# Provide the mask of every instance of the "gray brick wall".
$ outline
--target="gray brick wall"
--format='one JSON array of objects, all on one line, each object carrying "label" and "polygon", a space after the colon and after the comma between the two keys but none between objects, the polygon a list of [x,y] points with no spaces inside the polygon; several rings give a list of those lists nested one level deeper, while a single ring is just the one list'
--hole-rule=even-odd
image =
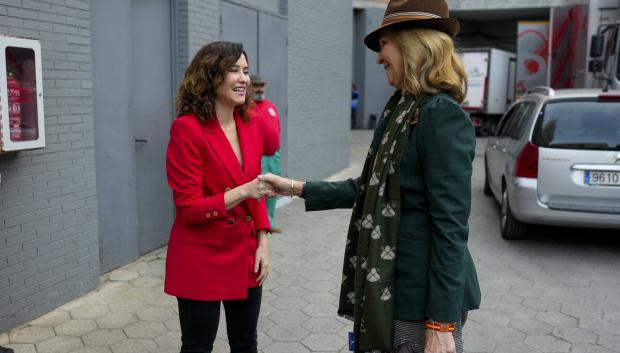
[{"label": "gray brick wall", "polygon": [[224,0],[230,3],[236,4],[261,11],[274,14],[281,14],[281,4],[282,0]]},{"label": "gray brick wall", "polygon": [[96,287],[99,279],[97,216],[95,176],[92,79],[89,2],[85,0],[0,0],[0,34],[33,38],[41,41],[46,135],[47,148],[0,155],[0,172],[2,176],[0,192],[0,332],[32,319]]},{"label": "gray brick wall", "polygon": [[219,40],[220,34],[220,19],[219,0],[180,0],[176,2],[177,52],[177,73],[178,77],[177,84],[181,82],[186,69],[196,52],[207,43]]},{"label": "gray brick wall", "polygon": [[288,73],[288,104],[286,145],[288,149],[285,154],[289,175],[302,179],[324,177],[344,168],[348,165],[349,153],[351,74],[352,30],[352,0],[289,0],[288,4],[289,36]]}]

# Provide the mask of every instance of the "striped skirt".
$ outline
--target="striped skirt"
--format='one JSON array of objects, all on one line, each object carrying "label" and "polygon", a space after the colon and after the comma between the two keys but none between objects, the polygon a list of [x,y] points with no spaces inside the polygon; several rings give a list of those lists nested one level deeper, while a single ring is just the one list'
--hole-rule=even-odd
[{"label": "striped skirt", "polygon": [[[424,353],[425,337],[425,332],[426,328],[425,321],[407,321],[395,320],[394,324],[395,328],[394,336],[393,353]],[[456,353],[463,353],[462,326],[457,323],[453,335],[456,347]]]},{"label": "striped skirt", "polygon": [[[382,352],[378,351],[366,352],[367,353],[424,353],[425,337],[425,329],[426,331],[425,321],[410,321],[394,320],[394,339],[393,344],[394,350],[391,352]],[[456,353],[463,353],[462,325],[457,323],[453,335],[456,347]]]}]

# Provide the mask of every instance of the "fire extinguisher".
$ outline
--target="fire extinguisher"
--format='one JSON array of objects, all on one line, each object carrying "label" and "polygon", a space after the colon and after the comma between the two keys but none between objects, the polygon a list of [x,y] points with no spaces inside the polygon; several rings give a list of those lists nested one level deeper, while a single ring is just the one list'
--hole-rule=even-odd
[{"label": "fire extinguisher", "polygon": [[22,140],[22,118],[21,113],[22,87],[19,81],[12,72],[8,72],[7,84],[8,88],[8,100],[9,122],[10,139],[15,141],[16,140]]}]

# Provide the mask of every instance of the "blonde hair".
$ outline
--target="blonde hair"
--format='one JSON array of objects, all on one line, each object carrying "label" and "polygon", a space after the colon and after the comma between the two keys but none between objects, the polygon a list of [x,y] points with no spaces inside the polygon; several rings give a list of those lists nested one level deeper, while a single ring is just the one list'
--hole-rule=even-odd
[{"label": "blonde hair", "polygon": [[458,103],[462,103],[466,95],[467,89],[467,79],[463,64],[455,51],[453,42],[451,37],[441,31],[424,28],[406,28],[394,30],[394,38],[400,49],[403,59],[404,70],[403,81],[401,89],[417,96],[422,95],[430,95],[442,92],[450,94]]}]

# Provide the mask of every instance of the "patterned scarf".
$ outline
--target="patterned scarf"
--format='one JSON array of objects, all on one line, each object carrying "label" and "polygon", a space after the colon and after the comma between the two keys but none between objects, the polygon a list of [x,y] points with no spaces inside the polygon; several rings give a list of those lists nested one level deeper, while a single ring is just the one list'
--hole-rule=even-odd
[{"label": "patterned scarf", "polygon": [[343,275],[338,314],[345,317],[353,317],[357,351],[375,350],[392,351],[393,319],[393,277],[395,265],[396,248],[400,222],[400,210],[401,204],[399,172],[401,159],[412,129],[417,122],[420,103],[425,99],[416,99],[412,94],[397,91],[388,102],[381,117],[379,128],[384,128],[381,141],[372,141],[359,182],[359,190],[354,203],[347,239],[343,269]]}]

